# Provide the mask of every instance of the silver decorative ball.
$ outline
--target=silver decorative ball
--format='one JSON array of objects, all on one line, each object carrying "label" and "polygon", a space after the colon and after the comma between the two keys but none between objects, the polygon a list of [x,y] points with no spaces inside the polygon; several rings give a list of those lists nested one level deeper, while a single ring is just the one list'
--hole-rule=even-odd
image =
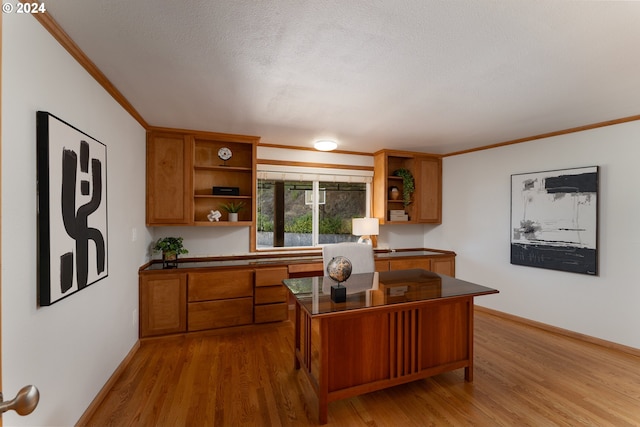
[{"label": "silver decorative ball", "polygon": [[336,256],[331,259],[327,265],[326,271],[330,278],[339,283],[346,281],[350,276],[352,272],[352,265],[349,259],[343,256]]}]

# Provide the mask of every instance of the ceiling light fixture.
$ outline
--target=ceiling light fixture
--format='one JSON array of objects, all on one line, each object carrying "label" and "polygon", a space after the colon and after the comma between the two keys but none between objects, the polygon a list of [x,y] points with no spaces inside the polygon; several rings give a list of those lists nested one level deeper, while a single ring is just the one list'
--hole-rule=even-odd
[{"label": "ceiling light fixture", "polygon": [[314,143],[315,150],[316,149],[320,151],[331,151],[337,148],[337,144],[335,141],[329,140],[319,140]]}]

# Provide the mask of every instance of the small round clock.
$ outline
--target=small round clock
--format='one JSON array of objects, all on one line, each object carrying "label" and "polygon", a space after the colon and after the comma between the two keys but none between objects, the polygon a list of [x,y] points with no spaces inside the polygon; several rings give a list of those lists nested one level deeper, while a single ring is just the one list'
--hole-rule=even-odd
[{"label": "small round clock", "polygon": [[218,150],[218,156],[221,160],[225,161],[229,160],[232,156],[232,152],[229,148],[225,147],[223,147]]}]

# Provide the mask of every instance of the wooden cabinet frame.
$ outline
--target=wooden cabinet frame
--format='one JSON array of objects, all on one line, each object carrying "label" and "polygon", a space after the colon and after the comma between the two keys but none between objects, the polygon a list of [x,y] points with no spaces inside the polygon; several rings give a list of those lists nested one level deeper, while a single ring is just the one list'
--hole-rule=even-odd
[{"label": "wooden cabinet frame", "polygon": [[[390,150],[382,150],[374,153],[373,204],[373,216],[379,218],[381,224],[396,224],[441,223],[442,195],[442,156],[411,152]],[[392,200],[389,195],[389,191],[392,186],[398,187],[401,196],[403,188],[402,179],[392,174],[400,168],[405,168],[411,171],[414,179],[415,188],[411,203],[405,207],[402,196],[396,200]],[[409,216],[409,221],[390,221],[390,210],[404,210]]]}]

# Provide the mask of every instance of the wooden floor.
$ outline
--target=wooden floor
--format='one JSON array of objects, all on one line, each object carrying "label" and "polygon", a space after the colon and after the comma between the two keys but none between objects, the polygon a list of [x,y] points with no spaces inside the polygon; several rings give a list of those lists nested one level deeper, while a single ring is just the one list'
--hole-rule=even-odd
[{"label": "wooden floor", "polygon": [[[640,426],[640,358],[635,356],[558,335],[483,312],[475,312],[475,366],[473,383],[465,383],[462,369],[404,385],[329,404],[328,426]],[[220,335],[202,334],[149,341],[143,343],[130,364],[87,425],[94,426],[301,426],[317,425],[317,400],[304,374],[293,369],[293,330],[290,322]]]}]

